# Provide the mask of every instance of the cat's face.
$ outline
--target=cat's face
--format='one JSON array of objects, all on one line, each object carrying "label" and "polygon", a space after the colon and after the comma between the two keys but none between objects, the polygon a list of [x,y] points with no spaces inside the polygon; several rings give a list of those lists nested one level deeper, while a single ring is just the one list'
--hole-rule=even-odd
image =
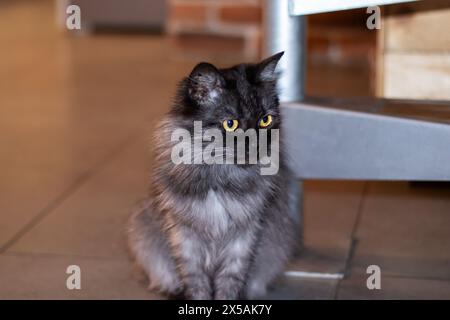
[{"label": "cat's face", "polygon": [[[279,131],[281,120],[278,98],[276,88],[276,77],[275,68],[283,53],[279,53],[257,64],[241,64],[227,69],[218,69],[210,63],[201,63],[196,66],[191,73],[182,83],[178,98],[180,99],[172,111],[177,129],[187,130],[192,139],[187,142],[195,147],[184,150],[182,154],[189,154],[194,159],[201,159],[208,164],[223,164],[224,158],[228,164],[236,164],[243,168],[255,169],[253,165],[266,166],[277,169],[266,174],[274,174],[278,171],[280,146],[279,139]],[[195,141],[202,144],[202,149],[197,149]],[[210,141],[213,145],[213,150],[209,153],[211,145]],[[172,141],[178,140],[172,136]],[[202,128],[197,129],[200,123]]]},{"label": "cat's face", "polygon": [[280,125],[279,103],[276,88],[276,77],[275,68],[283,53],[279,53],[257,64],[242,64],[226,69],[219,69],[208,63],[199,63],[185,80],[182,106],[180,111],[188,120],[202,121],[204,129],[211,128],[216,128],[221,130],[225,133],[234,131],[238,129],[246,130],[251,129],[277,129]]}]

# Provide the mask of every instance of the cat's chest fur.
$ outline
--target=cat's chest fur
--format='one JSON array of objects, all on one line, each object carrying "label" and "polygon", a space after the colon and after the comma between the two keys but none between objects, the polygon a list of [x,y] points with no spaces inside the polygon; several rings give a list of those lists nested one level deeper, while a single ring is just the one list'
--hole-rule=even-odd
[{"label": "cat's chest fur", "polygon": [[245,194],[238,197],[233,195],[216,191],[211,188],[203,198],[190,201],[190,205],[186,209],[190,211],[190,215],[193,219],[192,223],[206,231],[214,236],[221,236],[225,234],[230,230],[240,226],[244,226],[252,222],[257,223],[257,216],[264,204],[264,195],[260,192],[252,194]]}]

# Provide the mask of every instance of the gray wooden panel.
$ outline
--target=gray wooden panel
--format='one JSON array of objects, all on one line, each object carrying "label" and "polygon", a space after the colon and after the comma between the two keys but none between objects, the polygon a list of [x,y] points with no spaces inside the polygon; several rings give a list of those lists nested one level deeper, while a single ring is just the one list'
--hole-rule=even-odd
[{"label": "gray wooden panel", "polygon": [[298,178],[305,179],[358,179],[371,180],[450,181],[450,125],[443,123],[431,122],[369,113],[322,107],[304,103],[289,103],[281,105],[284,119],[284,134],[291,160],[293,170]]}]

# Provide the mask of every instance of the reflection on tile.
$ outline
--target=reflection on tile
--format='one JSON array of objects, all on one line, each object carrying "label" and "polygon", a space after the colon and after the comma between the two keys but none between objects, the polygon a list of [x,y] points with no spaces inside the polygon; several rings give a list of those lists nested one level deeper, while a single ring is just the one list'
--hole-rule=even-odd
[{"label": "reflection on tile", "polygon": [[335,280],[310,279],[306,278],[290,277],[284,276],[275,284],[273,289],[268,294],[265,298],[271,300],[318,300],[333,299],[335,292],[337,281]]},{"label": "reflection on tile", "polygon": [[350,248],[328,247],[325,248],[317,246],[312,247],[306,247],[287,265],[287,270],[292,271],[298,271],[318,273],[340,274],[344,274],[346,261]]}]

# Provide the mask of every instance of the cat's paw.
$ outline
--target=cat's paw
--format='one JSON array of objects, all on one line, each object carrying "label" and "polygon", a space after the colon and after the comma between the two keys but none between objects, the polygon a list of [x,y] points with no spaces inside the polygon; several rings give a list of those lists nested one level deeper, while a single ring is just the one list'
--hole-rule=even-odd
[{"label": "cat's paw", "polygon": [[254,281],[250,283],[249,284],[246,289],[246,298],[251,300],[263,298],[267,293],[267,286],[259,282]]},{"label": "cat's paw", "polygon": [[181,282],[163,283],[165,284],[160,283],[156,283],[154,284],[150,281],[148,288],[149,291],[162,293],[169,296],[178,296],[183,294],[184,289],[182,284]]},{"label": "cat's paw", "polygon": [[186,295],[187,299],[192,300],[212,300],[213,298],[212,294],[208,292],[203,290],[191,291],[187,290]]}]

